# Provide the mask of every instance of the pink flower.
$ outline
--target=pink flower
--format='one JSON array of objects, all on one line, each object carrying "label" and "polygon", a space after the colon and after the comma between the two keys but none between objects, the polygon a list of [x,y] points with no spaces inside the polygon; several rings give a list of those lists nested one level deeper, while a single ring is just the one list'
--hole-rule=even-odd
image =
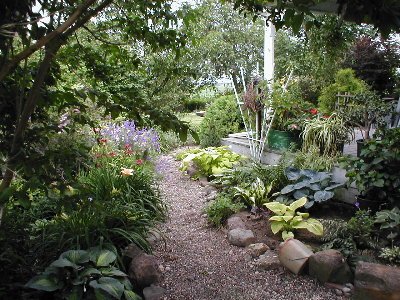
[{"label": "pink flower", "polygon": [[143,164],[143,160],[141,159],[137,159],[136,162],[137,165],[142,165]]},{"label": "pink flower", "polygon": [[310,113],[313,115],[314,115],[318,114],[318,110],[314,108],[312,109],[310,109]]}]

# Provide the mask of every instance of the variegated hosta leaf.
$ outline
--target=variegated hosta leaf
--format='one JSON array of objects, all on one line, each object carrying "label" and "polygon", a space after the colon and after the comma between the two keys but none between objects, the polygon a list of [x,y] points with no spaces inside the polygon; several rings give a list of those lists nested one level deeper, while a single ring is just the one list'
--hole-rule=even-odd
[{"label": "variegated hosta leaf", "polygon": [[284,227],[284,223],[282,222],[272,221],[271,224],[271,231],[275,234],[277,233]]}]

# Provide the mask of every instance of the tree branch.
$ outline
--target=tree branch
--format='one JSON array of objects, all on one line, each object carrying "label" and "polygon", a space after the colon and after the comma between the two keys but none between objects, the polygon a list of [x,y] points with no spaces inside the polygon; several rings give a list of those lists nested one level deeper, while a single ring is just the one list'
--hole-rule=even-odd
[{"label": "tree branch", "polygon": [[16,68],[20,61],[21,61],[28,57],[51,41],[53,39],[66,31],[72,25],[76,22],[79,18],[92,4],[96,2],[96,0],[86,0],[83,4],[79,5],[75,11],[65,22],[53,31],[46,35],[40,39],[34,44],[24,50],[12,58],[11,60],[4,64],[0,70],[0,82],[10,73]]}]

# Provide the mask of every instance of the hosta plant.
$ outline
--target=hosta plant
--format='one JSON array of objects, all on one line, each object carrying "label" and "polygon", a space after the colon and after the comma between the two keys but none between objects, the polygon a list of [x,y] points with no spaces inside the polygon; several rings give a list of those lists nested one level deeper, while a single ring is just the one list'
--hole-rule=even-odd
[{"label": "hosta plant", "polygon": [[382,210],[376,213],[375,223],[376,223],[380,224],[380,228],[382,232],[383,231],[387,233],[387,238],[392,241],[400,236],[400,209],[397,207],[395,207],[391,210]]},{"label": "hosta plant", "polygon": [[307,203],[303,206],[308,209],[316,203],[326,202],[334,197],[334,191],[336,188],[343,187],[343,184],[337,183],[332,181],[332,174],[327,172],[319,172],[312,170],[304,169],[306,170],[301,170],[291,167],[285,169],[285,174],[292,183],[286,186],[281,190],[277,199],[277,202],[290,203],[303,197],[307,197]]},{"label": "hosta plant", "polygon": [[235,197],[239,197],[243,200],[245,204],[253,208],[253,209],[257,209],[262,208],[265,203],[271,202],[271,195],[270,195],[274,182],[269,183],[271,184],[265,185],[261,179],[257,177],[255,181],[247,188],[237,187],[233,187],[236,191]]},{"label": "hosta plant", "polygon": [[226,147],[210,147],[203,149],[192,149],[184,152],[178,155],[177,158],[182,160],[180,168],[181,171],[186,171],[191,165],[193,163],[197,170],[197,173],[193,177],[198,177],[201,175],[205,176],[210,177],[220,174],[225,170],[230,169],[239,162],[243,157],[233,152]]},{"label": "hosta plant", "polygon": [[290,238],[294,238],[294,234],[293,231],[297,229],[305,229],[314,234],[320,236],[323,234],[323,225],[317,220],[309,217],[309,213],[296,212],[297,209],[303,207],[307,201],[306,196],[288,205],[277,202],[273,202],[267,203],[264,205],[275,214],[269,220],[271,225],[271,229],[274,234],[278,233],[280,230],[282,233],[282,239],[286,240]]},{"label": "hosta plant", "polygon": [[43,273],[31,279],[25,286],[34,289],[53,293],[54,298],[71,299],[121,299],[138,300],[142,298],[132,291],[132,286],[125,273],[113,266],[117,257],[114,252],[99,247],[95,247],[88,250],[70,250],[61,254],[59,258],[50,264]]}]

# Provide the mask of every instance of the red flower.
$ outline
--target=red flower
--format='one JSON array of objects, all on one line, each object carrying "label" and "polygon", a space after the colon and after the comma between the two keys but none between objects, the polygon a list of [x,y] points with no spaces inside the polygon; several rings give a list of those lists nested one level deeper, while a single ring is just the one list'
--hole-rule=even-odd
[{"label": "red flower", "polygon": [[108,155],[111,157],[115,157],[116,155],[116,153],[114,152],[110,152]]},{"label": "red flower", "polygon": [[318,110],[314,108],[312,109],[310,109],[310,113],[313,115],[314,115],[318,114]]},{"label": "red flower", "polygon": [[130,144],[126,144],[124,145],[125,149],[131,149],[131,145]]},{"label": "red flower", "polygon": [[98,140],[100,141],[99,142],[102,144],[103,144],[107,143],[107,139],[103,138]]},{"label": "red flower", "polygon": [[142,165],[143,164],[143,160],[141,159],[137,159],[136,162],[137,165]]},{"label": "red flower", "polygon": [[126,151],[125,149],[125,155],[132,155],[134,153],[131,149],[127,149]]},{"label": "red flower", "polygon": [[330,116],[328,115],[323,115],[323,118],[328,119],[326,118],[330,118]]}]

